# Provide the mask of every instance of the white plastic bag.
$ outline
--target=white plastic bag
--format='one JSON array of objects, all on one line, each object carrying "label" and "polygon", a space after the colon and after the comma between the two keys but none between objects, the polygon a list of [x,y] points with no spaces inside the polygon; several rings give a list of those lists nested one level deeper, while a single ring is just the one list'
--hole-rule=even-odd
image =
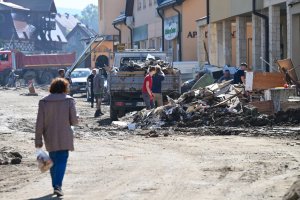
[{"label": "white plastic bag", "polygon": [[53,165],[53,163],[49,156],[46,152],[39,148],[40,149],[37,149],[36,153],[37,157],[38,167],[42,173],[43,173],[49,170]]}]

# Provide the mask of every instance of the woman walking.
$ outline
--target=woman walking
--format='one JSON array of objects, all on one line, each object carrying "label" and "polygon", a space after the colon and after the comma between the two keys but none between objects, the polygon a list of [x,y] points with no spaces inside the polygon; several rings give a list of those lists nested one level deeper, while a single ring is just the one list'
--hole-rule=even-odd
[{"label": "woman walking", "polygon": [[52,186],[54,190],[54,194],[58,196],[63,196],[62,185],[67,163],[69,152],[74,150],[73,137],[73,133],[71,126],[78,124],[78,118],[76,113],[75,102],[73,98],[67,95],[69,86],[68,80],[61,78],[57,78],[52,81],[50,88],[50,94],[39,101],[39,106],[36,125],[35,142],[36,148],[41,148],[43,145],[43,138],[45,145],[46,149],[49,153],[50,158],[53,162],[53,166],[50,170],[52,181]]}]

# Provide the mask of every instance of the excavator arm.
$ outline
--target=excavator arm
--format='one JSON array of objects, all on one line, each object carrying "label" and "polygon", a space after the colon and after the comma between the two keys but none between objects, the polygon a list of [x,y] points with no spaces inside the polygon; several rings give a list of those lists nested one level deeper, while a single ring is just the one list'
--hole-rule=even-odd
[{"label": "excavator arm", "polygon": [[[68,70],[66,74],[66,78],[70,78],[72,72],[86,60],[92,53],[96,51],[96,50],[103,42],[105,40],[104,37],[96,35],[90,42],[82,53],[80,57],[74,62],[70,69],[71,70]],[[92,48],[91,49],[92,44],[97,44]]]}]

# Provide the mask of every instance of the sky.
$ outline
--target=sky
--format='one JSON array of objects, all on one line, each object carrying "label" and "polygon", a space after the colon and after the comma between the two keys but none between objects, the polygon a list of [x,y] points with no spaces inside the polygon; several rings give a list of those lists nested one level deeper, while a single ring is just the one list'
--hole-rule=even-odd
[{"label": "sky", "polygon": [[55,3],[56,7],[62,8],[75,9],[81,10],[87,6],[87,5],[92,3],[93,4],[98,5],[98,0],[55,0]]}]

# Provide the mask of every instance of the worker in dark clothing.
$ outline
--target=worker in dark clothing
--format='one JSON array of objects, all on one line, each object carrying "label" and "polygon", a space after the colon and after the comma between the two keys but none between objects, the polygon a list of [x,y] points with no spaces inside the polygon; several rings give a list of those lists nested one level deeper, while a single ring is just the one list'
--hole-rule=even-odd
[{"label": "worker in dark clothing", "polygon": [[93,88],[94,84],[93,81],[95,76],[97,72],[97,70],[95,69],[93,69],[91,75],[88,76],[87,80],[89,84],[90,88],[90,96],[91,108],[95,107],[94,106],[94,92],[93,90],[94,86]]},{"label": "worker in dark clothing", "polygon": [[163,106],[162,86],[162,80],[163,82],[165,78],[165,74],[162,71],[160,66],[158,64],[156,67],[156,73],[152,78],[153,81],[152,86],[152,90],[154,97],[153,101],[154,101],[155,106],[158,107]]},{"label": "worker in dark clothing", "polygon": [[245,84],[245,71],[247,68],[247,64],[245,63],[241,63],[240,68],[234,75],[234,82],[232,83],[237,84]]}]

